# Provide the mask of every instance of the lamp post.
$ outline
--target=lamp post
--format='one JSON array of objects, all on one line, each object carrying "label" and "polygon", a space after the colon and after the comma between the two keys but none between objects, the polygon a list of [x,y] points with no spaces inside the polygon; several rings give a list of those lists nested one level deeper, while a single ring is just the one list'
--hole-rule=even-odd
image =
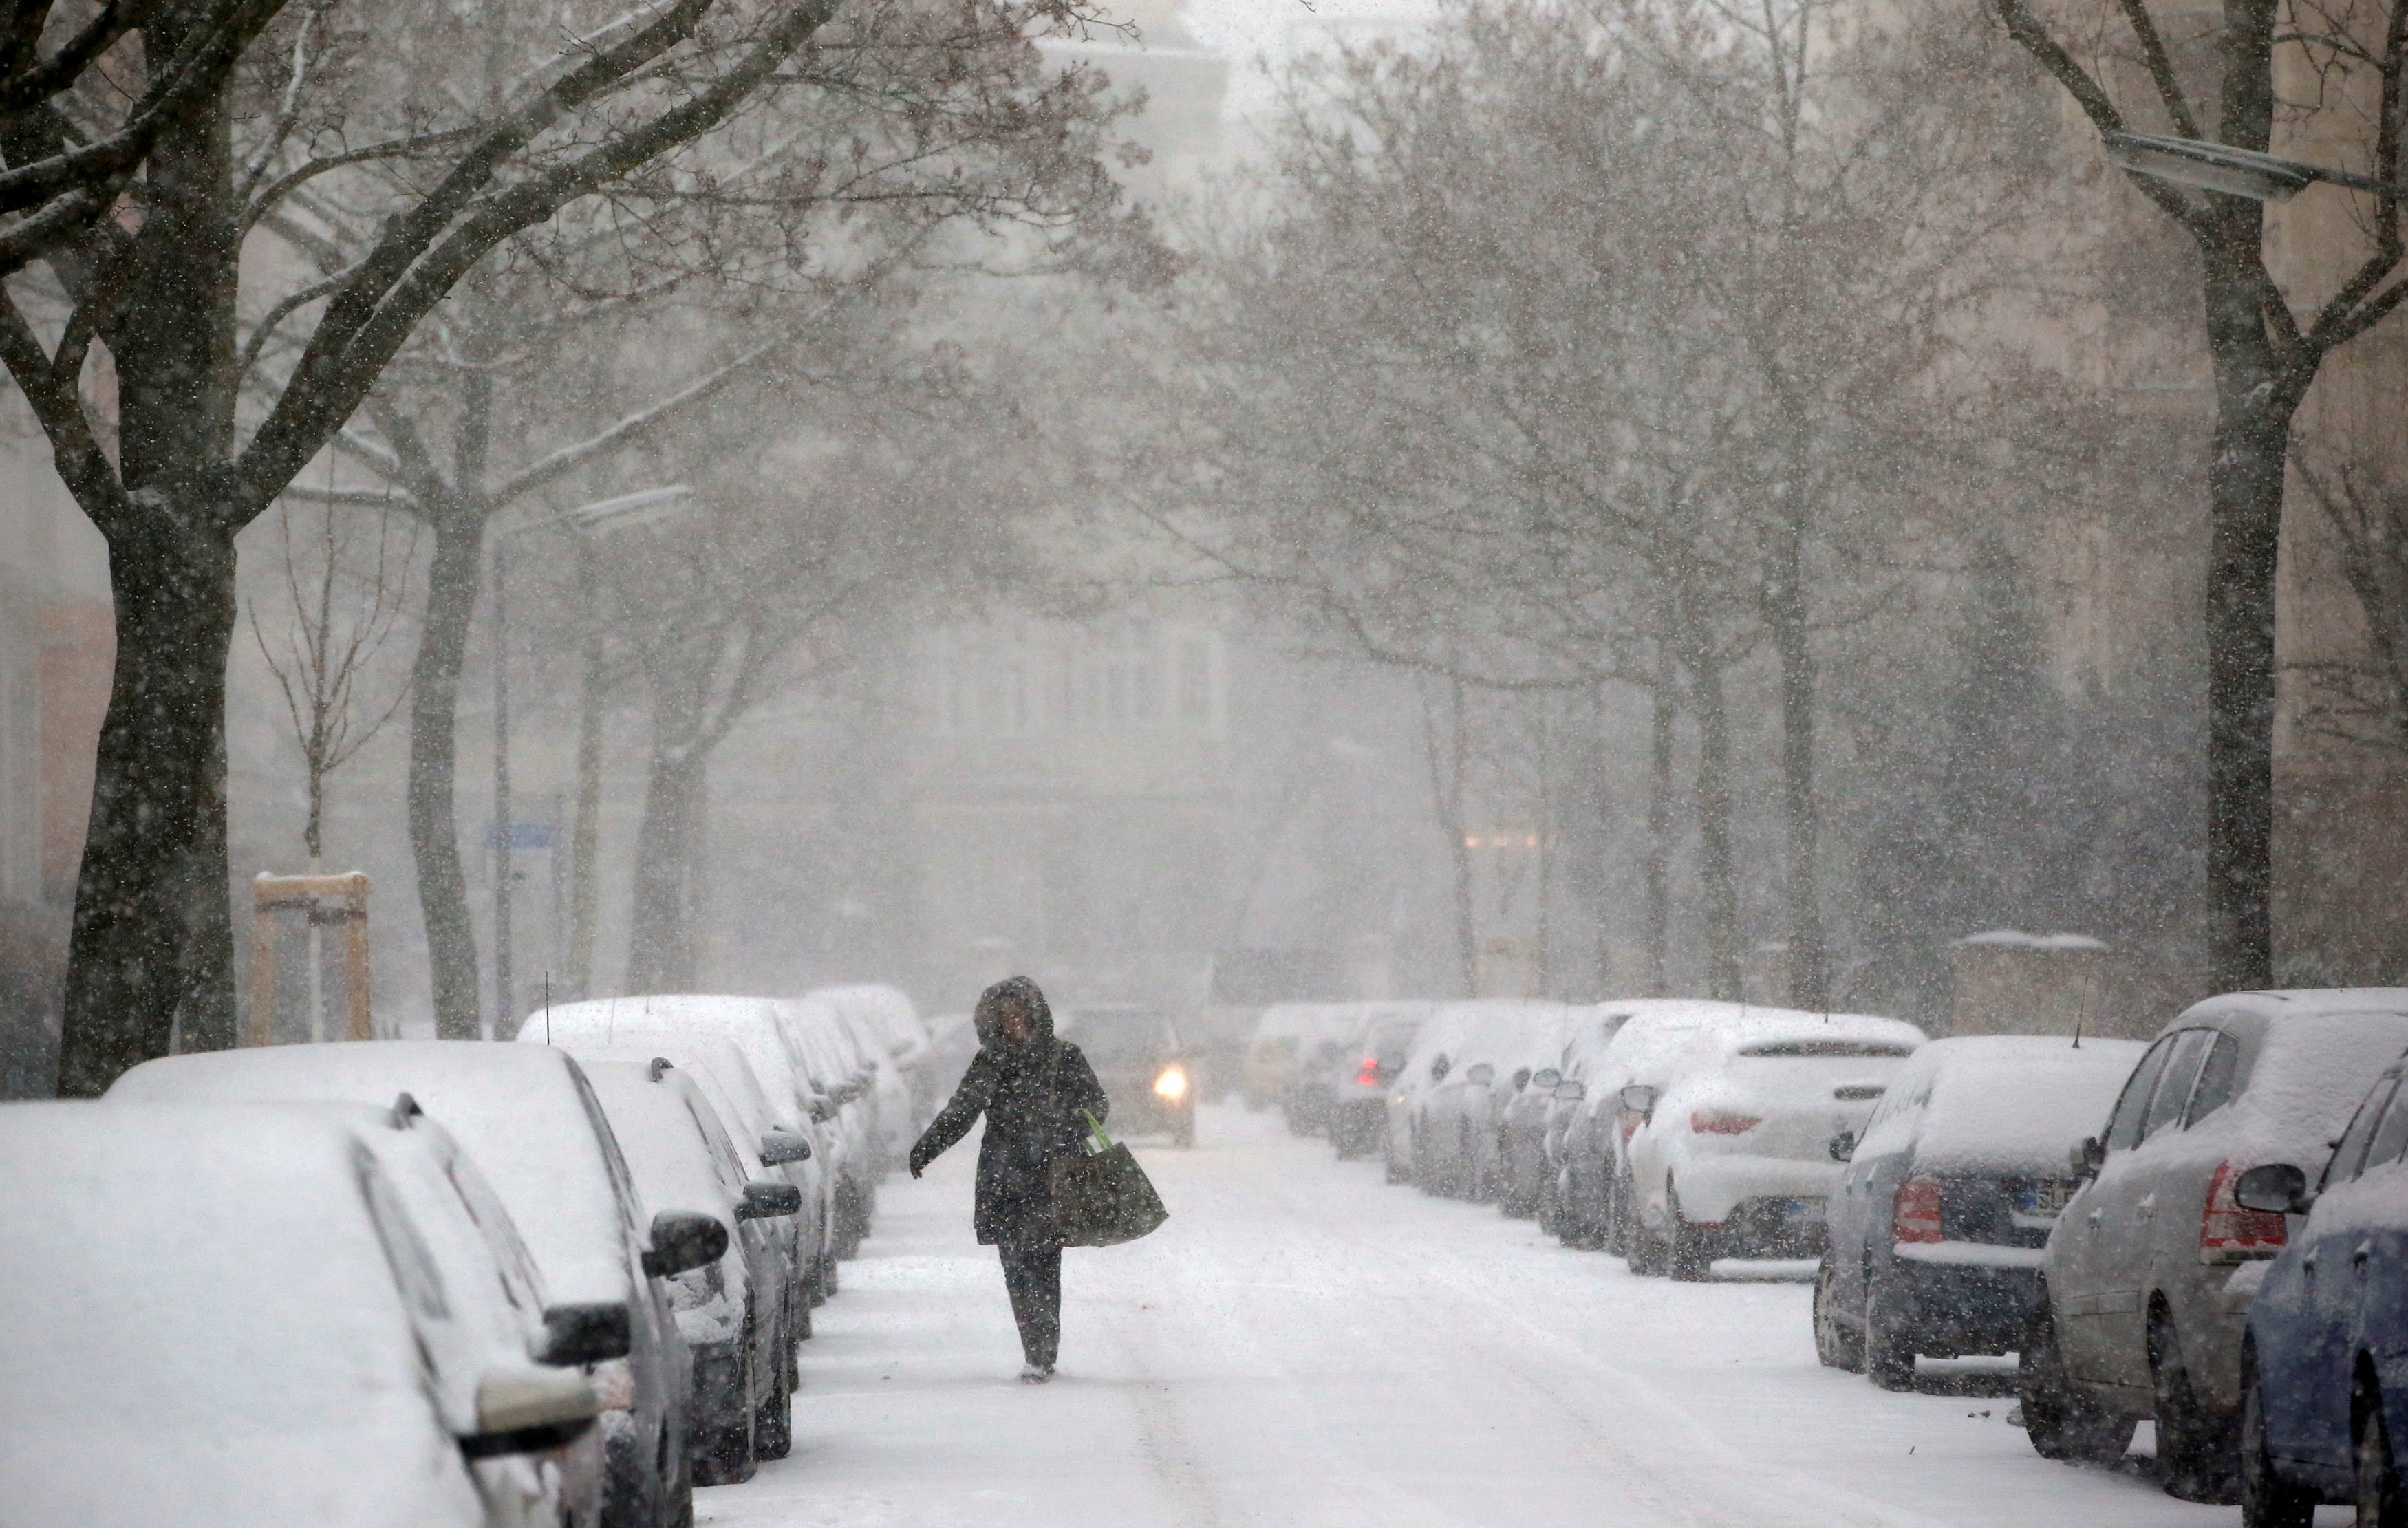
[{"label": "lamp post", "polygon": [[506,576],[509,538],[527,532],[563,525],[580,532],[652,523],[685,510],[694,499],[693,489],[679,483],[594,502],[499,531],[493,537],[492,604],[495,649],[494,682],[494,916],[495,986],[494,1017],[483,1023],[484,1037],[490,1040],[514,1009],[512,961],[512,853],[516,838],[509,761],[509,712]]},{"label": "lamp post", "polygon": [[2126,132],[2102,133],[2101,143],[2110,160],[2123,169],[2262,202],[2284,202],[2316,181],[2394,197],[2408,196],[2408,185],[2401,185],[2285,157],[2198,139]]}]

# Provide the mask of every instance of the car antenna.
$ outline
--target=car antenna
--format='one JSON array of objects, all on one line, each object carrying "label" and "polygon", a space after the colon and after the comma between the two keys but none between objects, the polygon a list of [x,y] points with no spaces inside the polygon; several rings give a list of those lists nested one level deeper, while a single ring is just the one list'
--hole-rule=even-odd
[{"label": "car antenna", "polygon": [[2087,1004],[2095,979],[2095,974],[2088,974],[2086,978],[2077,1007],[2076,1022],[2073,1030],[2071,1049],[2080,1048]]}]

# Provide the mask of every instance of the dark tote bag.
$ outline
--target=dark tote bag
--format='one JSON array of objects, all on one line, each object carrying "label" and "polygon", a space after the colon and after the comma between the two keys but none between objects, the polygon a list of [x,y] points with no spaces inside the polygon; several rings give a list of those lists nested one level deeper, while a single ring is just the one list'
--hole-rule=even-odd
[{"label": "dark tote bag", "polygon": [[1157,1228],[1168,1214],[1141,1167],[1126,1146],[1111,1142],[1093,1115],[1082,1112],[1089,1129],[1080,1150],[1054,1157],[1049,1165],[1051,1205],[1057,1240],[1064,1246],[1111,1246],[1137,1239]]}]

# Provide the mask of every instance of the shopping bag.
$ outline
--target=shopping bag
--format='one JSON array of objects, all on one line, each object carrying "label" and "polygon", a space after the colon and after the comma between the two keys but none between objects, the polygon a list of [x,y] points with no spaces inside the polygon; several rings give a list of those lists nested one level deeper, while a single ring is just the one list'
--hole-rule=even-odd
[{"label": "shopping bag", "polygon": [[1089,1127],[1081,1150],[1055,1157],[1049,1167],[1051,1204],[1056,1237],[1062,1246],[1110,1246],[1136,1239],[1160,1226],[1168,1213],[1128,1147],[1111,1142],[1092,1114],[1082,1111]]}]

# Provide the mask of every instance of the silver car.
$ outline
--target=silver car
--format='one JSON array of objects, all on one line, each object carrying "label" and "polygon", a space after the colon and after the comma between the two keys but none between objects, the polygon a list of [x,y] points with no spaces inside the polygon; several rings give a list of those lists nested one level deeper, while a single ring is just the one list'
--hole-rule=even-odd
[{"label": "silver car", "polygon": [[2076,1149],[2074,1167],[2086,1177],[2050,1235],[2043,1269],[2048,1302],[2020,1350],[2022,1410],[2033,1446],[2047,1458],[2114,1457],[2122,1454],[2135,1420],[2153,1417],[2168,1492],[2187,1500],[2237,1500],[2240,1360],[2244,1315],[2267,1264],[2286,1241],[2284,1216],[2243,1208],[2234,1196],[2238,1178],[2255,1165],[2287,1162],[2313,1178],[2364,1092],[2408,1044],[2408,989],[2352,989],[2232,993],[2198,1003],[2167,1026],[2133,1069],[2100,1135]]}]

